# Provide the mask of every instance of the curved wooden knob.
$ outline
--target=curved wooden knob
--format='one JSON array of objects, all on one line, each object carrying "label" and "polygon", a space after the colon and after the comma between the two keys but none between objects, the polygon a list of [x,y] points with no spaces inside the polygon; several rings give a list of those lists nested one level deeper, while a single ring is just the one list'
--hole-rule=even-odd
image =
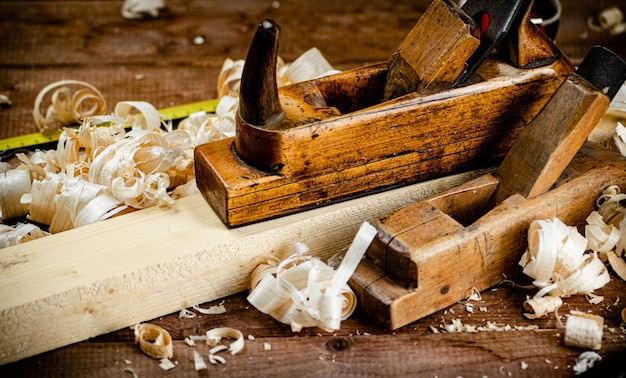
[{"label": "curved wooden knob", "polygon": [[241,79],[240,94],[239,115],[246,123],[257,126],[267,126],[281,121],[284,115],[279,101],[276,78],[276,70],[280,27],[274,20],[267,19],[260,22],[248,52]]}]

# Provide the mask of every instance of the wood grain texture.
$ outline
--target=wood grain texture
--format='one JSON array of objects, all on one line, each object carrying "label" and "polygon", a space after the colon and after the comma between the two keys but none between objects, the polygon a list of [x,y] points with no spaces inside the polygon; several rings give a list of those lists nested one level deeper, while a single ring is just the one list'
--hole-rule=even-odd
[{"label": "wood grain texture", "polygon": [[[199,146],[195,152],[195,164],[198,187],[224,222],[231,226],[237,226],[303,210],[315,206],[387,188],[495,163],[504,156],[521,130],[535,117],[572,69],[566,60],[558,60],[551,65],[530,70],[518,70],[501,61],[490,59],[477,72],[485,81],[424,96],[412,93],[393,100],[283,130],[269,129],[252,125],[238,117],[236,137]],[[365,85],[376,87],[376,78],[385,77],[379,74],[380,64],[352,70],[338,76],[330,76],[279,89],[292,93],[309,91],[311,85],[331,88],[329,98],[340,98],[342,88]],[[334,87],[328,82],[337,82]]]},{"label": "wood grain texture", "polygon": [[548,192],[527,199],[516,193],[509,196],[492,209],[485,209],[477,214],[479,218],[464,226],[435,205],[463,192],[470,195],[469,201],[485,205],[492,191],[471,190],[474,187],[480,189],[485,181],[496,182],[491,176],[477,178],[451,190],[414,204],[375,223],[385,240],[392,240],[381,253],[382,248],[374,244],[374,263],[364,262],[353,275],[352,282],[357,289],[360,307],[380,326],[396,329],[468,297],[473,289],[483,291],[509,277],[517,276],[521,271],[518,261],[526,248],[527,229],[533,220],[557,217],[567,225],[583,225],[588,215],[594,210],[595,202],[604,188],[611,185],[626,186],[626,162],[620,154],[607,151],[592,145],[586,145],[576,156],[566,172]]},{"label": "wood grain texture", "polygon": [[[563,344],[563,335],[552,316],[530,321],[520,315],[522,300],[533,291],[501,285],[483,293],[481,301],[474,302],[476,312],[468,313],[463,303],[456,304],[392,333],[375,327],[360,311],[343,323],[341,330],[330,334],[313,327],[295,335],[285,326],[250,307],[245,298],[247,292],[203,304],[204,308],[222,303],[228,311],[221,315],[201,315],[193,319],[180,319],[176,313],[150,321],[169,330],[174,340],[174,359],[178,364],[174,371],[164,372],[158,366],[158,362],[143,354],[133,342],[132,331],[127,328],[83,342],[0,367],[0,372],[8,376],[77,376],[86,377],[131,376],[122,369],[131,368],[140,376],[180,376],[243,377],[279,375],[322,376],[429,376],[450,377],[510,374],[523,377],[574,377],[572,369],[581,350],[569,348]],[[244,350],[235,356],[225,355],[226,365],[209,366],[208,371],[195,372],[193,364],[193,350],[182,341],[186,336],[203,334],[209,329],[225,326],[240,329],[246,337]],[[613,303],[626,289],[625,283],[612,279],[599,293],[605,296],[606,306],[592,306],[580,296],[565,299],[565,309],[591,311],[604,317],[606,326],[601,354],[606,361],[624,354],[624,331],[619,328],[619,312],[621,308]],[[443,327],[455,319],[472,326],[486,326],[489,320],[499,327],[510,326],[511,330],[471,333],[446,333]],[[199,343],[195,348],[206,357],[208,347]],[[535,325],[537,330],[515,330]],[[271,350],[264,350],[264,343],[269,343]],[[430,327],[437,329],[440,333],[433,334]]]},{"label": "wood grain texture", "polygon": [[[47,83],[68,78],[88,81],[101,90],[111,107],[120,100],[147,100],[159,108],[215,98],[217,75],[225,58],[243,59],[258,21],[270,16],[282,24],[280,56],[290,62],[311,47],[318,47],[334,67],[344,70],[386,61],[429,4],[430,0],[319,1],[273,0],[166,0],[167,9],[157,18],[131,22],[120,17],[120,0],[64,1],[1,1],[0,6],[0,93],[8,95],[14,105],[0,109],[0,138],[36,132],[31,110],[36,95]],[[521,316],[521,303],[532,291],[502,285],[483,293],[483,300],[475,304],[489,310],[468,313],[461,302],[393,332],[378,328],[360,312],[342,324],[342,329],[332,334],[309,328],[298,334],[252,308],[245,300],[246,292],[202,304],[206,307],[223,302],[228,311],[223,315],[179,319],[177,310],[150,321],[168,328],[175,340],[175,358],[179,366],[172,372],[163,372],[156,361],[144,355],[133,342],[132,332],[125,328],[0,367],[0,376],[55,376],[86,377],[132,376],[122,370],[130,366],[141,376],[270,376],[274,375],[345,376],[410,376],[467,377],[482,376],[573,377],[572,367],[582,350],[566,347],[552,317],[529,321]],[[611,5],[623,6],[618,0],[562,0],[563,11],[556,45],[577,65],[587,50],[597,42],[626,57],[624,35],[615,37],[586,29],[586,18]],[[256,341],[246,341],[246,351],[229,359],[225,366],[211,366],[207,372],[194,372],[190,348],[182,342],[184,337],[221,326],[231,326],[256,337]],[[619,358],[626,348],[624,328],[618,327],[626,284],[613,276],[611,282],[597,293],[606,297],[601,305],[591,305],[580,295],[565,300],[563,312],[575,309],[604,316],[606,325],[601,353],[604,360]],[[491,321],[500,326],[540,326],[538,331],[489,332],[477,334],[429,333],[429,325],[437,328],[457,318],[476,327]],[[47,317],[22,313],[16,327],[46,330]],[[55,337],[77,332],[75,324],[54,318],[61,330]],[[350,225],[337,229],[344,241],[351,238]],[[134,297],[126,302],[131,311],[141,311]],[[198,301],[209,300],[204,286],[193,289],[203,292]],[[193,39],[204,35],[206,43],[195,46]],[[35,291],[46,288],[48,281],[30,287]],[[273,350],[263,351],[262,342],[271,343]],[[340,211],[335,220],[341,224],[346,214]],[[157,246],[151,253],[167,254]],[[181,245],[192,242],[180,237]],[[515,277],[516,282],[526,283],[522,277]],[[0,345],[8,340],[0,335]],[[124,238],[122,230],[115,238]],[[191,238],[205,238],[202,233]],[[293,238],[304,235],[297,231]],[[80,243],[90,243],[87,237]]]},{"label": "wood grain texture", "polygon": [[475,22],[458,8],[455,3],[441,0],[437,0],[432,2],[402,42],[398,49],[389,59],[387,76],[383,93],[383,102],[416,91],[422,94],[450,88],[466,68],[466,62],[478,47],[480,43],[480,31]]},{"label": "wood grain texture", "polygon": [[[266,255],[275,255],[283,258],[296,241],[305,241],[316,255],[325,259],[347,248],[360,224],[365,220],[377,219],[388,212],[469,179],[475,172],[440,179],[329,207],[236,229],[228,229],[199,195],[181,199],[170,209],[150,208],[6,249],[0,255],[0,296],[3,300],[0,305],[0,364],[9,362],[76,342],[188,307],[194,304],[234,294],[247,289],[249,274]],[[39,322],[46,323],[43,330]]]}]

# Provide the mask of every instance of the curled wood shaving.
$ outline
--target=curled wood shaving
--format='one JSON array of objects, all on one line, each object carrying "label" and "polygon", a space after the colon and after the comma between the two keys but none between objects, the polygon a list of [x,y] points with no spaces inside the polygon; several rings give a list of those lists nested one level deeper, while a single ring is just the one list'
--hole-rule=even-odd
[{"label": "curled wood shaving", "polygon": [[17,223],[14,227],[11,226],[0,224],[0,248],[4,248],[22,243],[47,236],[49,234],[43,231],[37,226],[33,224],[21,223]]},{"label": "curled wood shaving", "polygon": [[533,284],[541,289],[533,299],[525,303],[528,309],[534,310],[534,314],[526,315],[535,318],[538,313],[545,314],[554,311],[561,304],[556,298],[538,299],[545,295],[556,297],[565,297],[577,294],[588,294],[595,290],[604,286],[610,279],[608,272],[596,252],[586,253],[587,241],[574,227],[569,227],[556,218],[549,220],[536,220],[531,223],[528,233],[528,248],[519,262],[525,274],[534,279]]},{"label": "curled wood shaving", "polygon": [[596,350],[601,349],[603,330],[604,319],[600,316],[577,311],[572,311],[569,316],[566,322],[565,329],[564,341],[566,345],[571,346]]},{"label": "curled wood shaving", "polygon": [[194,347],[196,345],[194,340],[189,337],[186,337],[184,340],[185,344],[186,344],[191,347]]},{"label": "curled wood shaving", "polygon": [[30,192],[31,182],[31,177],[29,171],[16,169],[1,173],[0,174],[0,208],[2,219],[9,219],[26,215],[28,212],[28,204],[21,203],[21,197]]},{"label": "curled wood shaving", "polygon": [[222,305],[218,305],[212,306],[208,308],[202,308],[198,305],[193,305],[192,308],[196,311],[202,314],[209,315],[223,314],[227,312],[226,308]]},{"label": "curled wood shaving", "polygon": [[[42,132],[58,129],[65,126],[76,125],[85,117],[106,113],[106,102],[104,98],[97,88],[87,82],[76,80],[62,80],[48,85],[41,90],[37,96],[34,104],[33,115],[35,123]],[[46,96],[50,92],[52,92],[50,103],[43,115],[41,109]],[[79,89],[72,91],[73,87],[79,87]]]},{"label": "curled wood shaving", "polygon": [[612,251],[607,253],[607,258],[611,267],[613,270],[621,279],[626,280],[626,262],[623,258],[619,257],[613,252]]},{"label": "curled wood shaving", "polygon": [[150,357],[157,359],[170,359],[173,355],[173,348],[172,339],[168,331],[159,326],[149,323],[143,323],[134,326],[135,342],[139,344],[141,350]]},{"label": "curled wood shaving", "polygon": [[231,355],[234,355],[242,350],[244,347],[245,340],[242,332],[236,329],[227,327],[223,327],[219,328],[216,328],[206,331],[206,341],[208,346],[213,347],[218,347],[210,354],[214,354],[222,350],[226,349],[224,345],[217,345],[223,339],[229,339],[233,340],[227,349],[230,351]]},{"label": "curled wood shaving", "polygon": [[[238,86],[244,61],[227,60],[224,64],[219,83],[221,100],[214,115],[199,112],[182,121],[177,130],[171,130],[171,124],[161,122],[159,113],[153,105],[140,101],[126,101],[116,104],[113,114],[106,114],[106,103],[100,92],[90,84],[75,80],[64,80],[47,85],[36,98],[33,114],[35,121],[43,131],[80,123],[79,129],[64,127],[55,150],[36,151],[29,155],[17,154],[20,164],[17,168],[7,170],[3,164],[0,168],[0,207],[3,219],[28,216],[29,220],[46,225],[51,233],[60,232],[105,219],[133,209],[141,209],[153,206],[168,207],[174,204],[175,200],[199,192],[195,183],[193,155],[196,145],[235,135],[234,123],[238,100]],[[306,79],[333,72],[318,50],[305,53],[297,63],[279,65],[281,84],[298,79]],[[147,3],[136,1],[124,5],[134,11],[146,11]],[[52,97],[50,105],[41,112],[48,97]]]},{"label": "curled wood shaving", "polygon": [[615,146],[618,150],[623,156],[626,156],[626,128],[619,122],[617,122],[617,125],[615,130],[615,134],[613,138],[613,142],[615,143]]},{"label": "curled wood shaving", "polygon": [[562,299],[558,296],[549,295],[545,296],[536,296],[531,299],[526,300],[523,304],[524,310],[529,311],[525,313],[524,312],[524,316],[530,319],[536,319],[546,314],[554,312],[557,309],[563,304]]},{"label": "curled wood shaving", "polygon": [[[245,61],[226,59],[223,65],[218,79],[217,90],[219,101],[215,114],[207,114],[203,112],[199,112],[181,121],[178,127],[189,131],[196,136],[195,143],[199,144],[230,137],[235,136],[235,120],[239,102],[240,81]],[[334,70],[318,49],[312,48],[304,53],[291,63],[286,63],[278,57],[277,68],[277,86],[283,86],[324,76],[339,72]]]},{"label": "curled wood shaving", "polygon": [[253,273],[251,279],[252,285],[248,301],[260,311],[285,324],[289,324],[294,332],[298,332],[304,327],[316,326],[330,332],[339,329],[341,321],[347,319],[356,308],[356,296],[347,283],[376,234],[376,228],[365,222],[360,228],[336,271],[320,260],[305,254],[309,249],[302,243],[294,244],[295,253],[275,266],[272,262],[259,265]]},{"label": "curled wood shaving", "polygon": [[131,374],[132,374],[133,378],[138,378],[138,376],[136,372],[131,367],[127,367],[122,370],[123,372],[127,372]]},{"label": "curled wood shaving", "polygon": [[614,37],[625,32],[626,32],[626,22],[624,22],[624,16],[621,10],[617,6],[613,6],[604,9],[598,13],[597,17],[587,17],[587,26],[591,31],[600,32],[607,32]]},{"label": "curled wood shaving", "polygon": [[219,363],[221,364],[225,364],[226,362],[225,358],[224,358],[221,356],[213,354],[209,354],[208,357],[210,363],[215,365]]},{"label": "curled wood shaving", "polygon": [[121,12],[123,17],[127,19],[142,19],[146,14],[156,18],[159,14],[159,11],[165,7],[164,0],[125,0],[123,4]]},{"label": "curled wood shaving", "polygon": [[190,319],[195,318],[196,314],[193,312],[185,308],[181,310],[179,314],[179,318],[181,318]]},{"label": "curled wood shaving", "polygon": [[[219,328],[215,328],[207,331],[205,337],[207,345],[211,347],[208,354],[208,359],[211,364],[226,364],[226,359],[216,354],[225,350],[229,350],[231,355],[234,355],[243,350],[245,342],[243,334],[240,330],[227,327],[223,327]],[[227,346],[223,344],[219,344],[223,339],[227,339],[234,340]]]},{"label": "curled wood shaving", "polygon": [[598,210],[594,212],[588,217],[585,232],[590,244],[591,248],[599,252],[601,259],[608,261],[613,271],[622,279],[626,281],[626,260],[624,262],[626,245],[626,208],[622,205],[626,200],[626,194],[620,192],[619,186],[610,186],[604,190],[602,194],[597,200]]}]

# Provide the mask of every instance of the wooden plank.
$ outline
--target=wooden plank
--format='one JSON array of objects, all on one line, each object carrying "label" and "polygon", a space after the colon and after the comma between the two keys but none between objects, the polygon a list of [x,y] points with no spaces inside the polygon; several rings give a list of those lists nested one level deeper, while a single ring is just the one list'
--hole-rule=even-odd
[{"label": "wooden plank", "polygon": [[417,200],[466,181],[478,172],[472,172],[443,178],[287,217],[235,229],[225,227],[201,196],[197,195],[179,200],[171,209],[150,208],[6,249],[0,256],[0,314],[0,364],[16,360],[124,327],[199,303],[232,294],[246,289],[249,274],[264,255],[282,255],[297,241],[305,241],[316,255],[326,258],[347,248],[358,227],[364,220],[373,220]]}]

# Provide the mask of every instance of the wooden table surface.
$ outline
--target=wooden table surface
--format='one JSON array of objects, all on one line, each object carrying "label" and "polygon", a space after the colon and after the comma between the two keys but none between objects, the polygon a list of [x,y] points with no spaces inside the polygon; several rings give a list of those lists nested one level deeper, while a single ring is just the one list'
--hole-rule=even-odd
[{"label": "wooden table surface", "polygon": [[[217,77],[225,58],[244,59],[256,25],[264,18],[273,18],[282,25],[280,55],[289,62],[311,47],[318,47],[336,69],[347,69],[387,60],[428,5],[430,0],[342,0],[321,2],[229,0],[198,1],[166,0],[166,7],[156,19],[128,20],[121,16],[121,1],[0,1],[0,93],[9,96],[13,106],[0,109],[0,139],[36,132],[31,111],[36,94],[47,84],[63,79],[85,80],[100,89],[110,106],[122,100],[145,100],[159,108],[215,98]],[[174,339],[174,359],[179,365],[169,373],[158,368],[158,362],[141,353],[129,328],[0,367],[1,376],[130,376],[129,367],[140,376],[384,376],[471,377],[475,376],[558,377],[574,375],[572,368],[582,350],[565,346],[553,316],[531,321],[522,316],[521,303],[535,291],[503,285],[485,292],[477,305],[487,310],[470,313],[459,303],[393,332],[378,329],[358,312],[333,334],[310,328],[297,333],[251,307],[245,300],[246,292],[201,306],[223,303],[228,312],[220,315],[202,315],[192,319],[180,319],[177,313],[150,321],[169,330]],[[587,18],[612,5],[624,5],[620,0],[562,1],[563,11],[557,44],[576,65],[591,46],[599,43],[626,57],[626,34],[615,36],[587,29]],[[626,284],[613,275],[610,283],[597,293],[606,296],[602,305],[591,305],[581,296],[565,299],[561,314],[575,309],[605,316],[603,346],[599,352],[606,362],[625,369],[626,332],[620,325]],[[245,350],[234,356],[226,356],[227,363],[194,372],[193,351],[182,339],[216,327],[232,327],[241,330],[246,337]],[[510,326],[512,330],[471,333],[443,331],[454,318],[479,327],[491,322],[500,327]],[[207,345],[196,346],[206,357]],[[198,36],[205,37],[202,44],[193,43]],[[538,330],[525,329],[534,324]]]}]

